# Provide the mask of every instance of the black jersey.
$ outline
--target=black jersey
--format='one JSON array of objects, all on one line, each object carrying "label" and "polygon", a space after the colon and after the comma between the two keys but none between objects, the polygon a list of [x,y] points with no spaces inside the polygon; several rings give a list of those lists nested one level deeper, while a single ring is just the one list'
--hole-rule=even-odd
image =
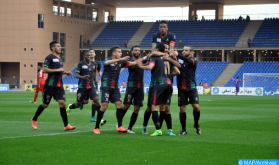
[{"label": "black jersey", "polygon": [[175,34],[174,34],[170,32],[168,32],[166,36],[163,38],[161,37],[160,32],[156,33],[152,36],[152,45],[157,44],[155,43],[167,42],[168,44],[173,43],[175,44]]},{"label": "black jersey", "polygon": [[95,72],[97,65],[96,67],[96,63],[92,62],[89,63],[91,64],[87,64],[83,61],[81,61],[80,63],[79,61],[76,71],[78,73],[82,76],[89,75],[89,80],[84,79],[80,78],[79,77],[78,88],[87,88],[87,89],[95,87],[95,83],[94,85],[95,80],[94,75],[94,70]]},{"label": "black jersey", "polygon": [[177,85],[178,89],[183,89],[190,90],[196,88],[195,76],[195,72],[197,67],[198,60],[194,57],[189,58],[193,61],[193,64],[190,64],[186,62],[178,57],[177,56],[178,61],[181,65],[180,71],[180,75],[177,75]]},{"label": "black jersey", "polygon": [[[104,65],[104,69],[103,74],[101,80],[101,88],[103,87],[114,88],[118,87],[118,80],[121,68],[127,68],[129,65],[130,61],[119,61],[119,62],[108,65]],[[106,59],[105,62],[113,59],[110,57]]]},{"label": "black jersey", "polygon": [[[63,87],[63,82],[62,80],[63,72],[54,72],[52,73],[48,73],[48,76],[45,82],[45,87],[51,86],[54,87]],[[50,54],[45,58],[44,67],[46,67],[50,69],[56,69],[63,68],[63,63],[60,57],[58,57],[52,54]]]},{"label": "black jersey", "polygon": [[96,65],[95,70],[100,71],[101,71],[101,63],[98,61],[91,61],[91,63],[94,63],[95,67]]},{"label": "black jersey", "polygon": [[162,58],[164,57],[156,57],[152,56],[150,60],[150,63],[153,63],[154,65],[153,69],[151,71],[151,82],[150,87],[155,87],[153,86],[158,85],[171,84],[171,81],[169,77],[170,76],[170,72],[171,68],[170,63],[169,61],[166,61]]},{"label": "black jersey", "polygon": [[[129,74],[127,87],[132,87],[143,88],[143,82],[144,70],[140,68],[134,66],[130,66],[129,68],[128,66]],[[131,59],[129,61],[133,62],[135,60]]]}]

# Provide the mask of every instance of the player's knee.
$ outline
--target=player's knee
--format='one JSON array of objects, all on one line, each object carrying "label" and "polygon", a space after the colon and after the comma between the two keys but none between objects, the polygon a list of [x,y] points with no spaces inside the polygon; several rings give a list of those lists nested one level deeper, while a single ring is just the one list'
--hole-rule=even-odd
[{"label": "player's knee", "polygon": [[89,102],[89,100],[84,100],[83,102],[84,104],[88,104]]},{"label": "player's knee", "polygon": [[129,109],[130,105],[131,104],[125,104],[123,108],[124,111],[127,111]]},{"label": "player's knee", "polygon": [[97,98],[99,97],[95,98],[92,100],[92,104],[94,104],[96,106],[100,106],[99,98]]},{"label": "player's knee", "polygon": [[61,102],[63,103],[59,103],[60,108],[64,108],[65,106],[65,102]]},{"label": "player's knee", "polygon": [[43,102],[42,106],[43,108],[47,108],[48,106],[48,104],[44,104]]},{"label": "player's knee", "polygon": [[170,107],[168,106],[166,106],[165,110],[166,114],[170,114]]},{"label": "player's knee", "polygon": [[180,109],[180,113],[185,113],[186,111],[186,106],[181,106]]},{"label": "player's knee", "polygon": [[134,108],[134,113],[138,114],[139,110],[140,110],[140,107],[136,106]]}]

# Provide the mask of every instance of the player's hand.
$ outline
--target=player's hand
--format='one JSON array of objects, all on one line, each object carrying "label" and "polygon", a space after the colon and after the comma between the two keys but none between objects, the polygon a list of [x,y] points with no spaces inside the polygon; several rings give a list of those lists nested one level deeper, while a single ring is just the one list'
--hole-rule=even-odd
[{"label": "player's hand", "polygon": [[172,59],[176,61],[177,61],[177,57],[173,55],[171,55]]},{"label": "player's hand", "polygon": [[169,57],[166,53],[164,56],[163,54],[163,59],[169,61],[170,58]]},{"label": "player's hand", "polygon": [[57,72],[64,72],[64,69],[63,68],[59,68],[58,70],[57,68]]},{"label": "player's hand", "polygon": [[84,77],[83,75],[83,79],[89,80],[90,76],[89,75],[85,75]]},{"label": "player's hand", "polygon": [[73,76],[73,73],[70,71],[66,72],[67,75]]},{"label": "player's hand", "polygon": [[177,56],[178,56],[178,52],[176,48],[175,50],[171,51],[169,52],[171,52],[170,55]]},{"label": "player's hand", "polygon": [[128,56],[124,56],[126,57],[120,58],[120,61],[126,61],[130,59],[130,57]]}]

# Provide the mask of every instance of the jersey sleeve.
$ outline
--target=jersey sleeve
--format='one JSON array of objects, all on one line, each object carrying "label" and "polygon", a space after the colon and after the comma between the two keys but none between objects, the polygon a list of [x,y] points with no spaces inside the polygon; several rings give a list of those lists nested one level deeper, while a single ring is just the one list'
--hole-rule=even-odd
[{"label": "jersey sleeve", "polygon": [[155,33],[152,37],[152,45],[155,45],[157,43],[156,39],[156,35]]},{"label": "jersey sleeve", "polygon": [[52,59],[48,56],[45,58],[44,65],[42,66],[49,68],[50,64],[52,63]]},{"label": "jersey sleeve", "polygon": [[171,33],[169,41],[169,43],[171,43],[175,44],[175,41],[176,37],[174,33]]},{"label": "jersey sleeve", "polygon": [[43,75],[42,70],[40,70],[38,75],[39,77],[43,77]]},{"label": "jersey sleeve", "polygon": [[79,63],[75,72],[78,73],[80,73],[82,68],[82,64],[80,63]]},{"label": "jersey sleeve", "polygon": [[124,68],[128,68],[129,66],[130,61],[121,61],[121,67]]},{"label": "jersey sleeve", "polygon": [[101,64],[102,63],[98,62],[97,69],[97,71],[101,71]]},{"label": "jersey sleeve", "polygon": [[151,57],[150,60],[150,64],[153,63],[155,67],[157,57]]}]

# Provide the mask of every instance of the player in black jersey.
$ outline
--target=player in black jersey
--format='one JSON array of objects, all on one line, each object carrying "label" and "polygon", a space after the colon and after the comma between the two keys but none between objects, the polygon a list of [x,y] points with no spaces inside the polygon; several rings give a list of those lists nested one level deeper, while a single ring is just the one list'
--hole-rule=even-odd
[{"label": "player in black jersey", "polygon": [[[140,108],[141,107],[143,106],[144,95],[143,86],[143,82],[144,70],[136,66],[131,66],[127,69],[129,70],[129,74],[126,92],[124,100],[123,116],[123,118],[132,103],[133,105],[134,105],[134,112],[132,113],[129,126],[128,129],[128,133],[136,133],[132,131],[132,127],[133,127],[137,119]],[[132,62],[138,60],[140,60],[139,59],[141,55],[139,46],[136,45],[131,48],[132,59],[129,60]],[[134,104],[133,103],[133,99],[134,100]]]},{"label": "player in black jersey", "polygon": [[69,125],[65,107],[65,92],[63,87],[62,76],[63,74],[72,75],[72,72],[70,72],[64,71],[63,67],[63,63],[60,57],[61,52],[61,48],[60,44],[56,41],[52,41],[50,44],[50,49],[52,52],[52,54],[48,55],[45,59],[43,70],[43,73],[48,73],[48,78],[46,79],[43,91],[43,102],[38,108],[33,118],[31,118],[32,125],[33,129],[37,130],[37,119],[46,107],[47,108],[53,96],[58,103],[60,107],[60,114],[63,120],[64,124],[64,130],[66,131],[75,129],[77,127]]},{"label": "player in black jersey", "polygon": [[178,104],[180,107],[180,122],[182,126],[182,129],[179,135],[185,135],[187,134],[186,127],[186,107],[188,104],[192,104],[193,109],[194,123],[194,128],[196,129],[196,133],[200,135],[201,134],[201,130],[198,123],[199,121],[200,116],[199,99],[198,93],[196,87],[195,77],[195,73],[197,65],[197,60],[194,56],[193,58],[194,51],[192,47],[190,46],[185,46],[183,49],[183,55],[179,54],[175,50],[173,54],[178,57],[178,61],[181,65],[181,66],[180,70],[181,74],[177,76],[178,98]]},{"label": "player in black jersey", "polygon": [[[82,103],[87,105],[89,101],[89,97],[92,101],[92,104],[95,104],[95,106],[98,112],[100,109],[99,96],[94,84],[95,82],[94,74],[96,71],[96,64],[90,61],[91,54],[89,51],[84,53],[84,60],[78,63],[75,76],[77,78],[79,78],[77,96],[77,102],[72,104],[69,104],[67,110],[66,110],[68,115],[70,115],[72,109],[74,109],[80,107]],[[101,123],[101,125],[105,124],[106,122],[104,119]]]},{"label": "player in black jersey", "polygon": [[118,47],[114,47],[110,49],[111,57],[107,58],[105,61],[104,65],[104,69],[101,81],[101,108],[97,115],[97,120],[95,128],[93,131],[96,134],[100,134],[99,125],[103,116],[103,115],[107,108],[109,103],[109,101],[115,104],[117,108],[116,117],[117,117],[118,125],[117,131],[120,132],[126,133],[128,131],[122,126],[123,112],[123,108],[121,96],[118,87],[118,81],[119,75],[121,68],[137,65],[137,61],[131,62],[132,61],[127,61],[131,57],[127,56],[121,58],[122,54],[122,50]]},{"label": "player in black jersey", "polygon": [[[95,60],[96,54],[94,50],[92,49],[89,50],[92,56],[91,59],[94,64],[95,62],[96,67],[95,69],[96,71],[94,77],[95,75],[95,83],[96,89],[98,92],[98,86],[97,71],[100,77],[102,77],[101,67],[101,63],[99,61]],[[95,118],[96,108],[95,104],[92,103],[92,111],[91,122],[95,122],[96,120]]]},{"label": "player in black jersey", "polygon": [[[181,67],[179,63],[171,58],[176,58],[175,56],[169,57],[169,46],[167,42],[161,42],[163,43],[165,47],[164,54],[156,52],[153,52],[150,56],[150,57],[155,56],[161,56],[165,59],[164,60],[172,62],[170,64],[170,74],[168,74],[168,76],[171,81],[172,84],[173,80],[173,76],[180,74],[180,72],[178,68]],[[175,135],[172,130],[172,126],[170,110],[170,106],[172,93],[173,89],[172,88],[170,93],[168,93],[167,105],[160,105],[160,115],[159,119],[160,125],[161,127],[164,119],[165,120],[167,125],[168,131],[167,135],[171,136],[175,136]],[[152,94],[153,86],[151,85],[149,89],[148,106],[147,110],[145,112],[144,116],[144,120],[142,132],[143,134],[147,134],[147,130],[146,127],[151,114],[151,104],[150,102]],[[164,56],[161,55],[166,55]]]},{"label": "player in black jersey", "polygon": [[[158,109],[159,105],[165,105],[167,101],[168,97],[168,93],[171,92],[172,87],[171,86],[171,81],[168,76],[169,73],[170,75],[170,66],[169,61],[165,61],[163,57],[159,57],[153,56],[150,60],[150,61],[149,65],[145,66],[143,66],[141,61],[138,61],[138,66],[143,69],[150,70],[152,75],[151,82],[151,88],[153,85],[152,97],[150,101],[151,101],[152,107],[152,117],[154,124],[156,128],[156,131],[152,134],[149,136],[162,136],[158,115]],[[165,50],[165,46],[161,43],[157,43],[155,48],[156,52],[162,52],[162,54]]]},{"label": "player in black jersey", "polygon": [[169,44],[170,46],[170,51],[173,51],[174,50],[175,40],[176,39],[175,34],[174,34],[170,32],[168,32],[168,22],[164,20],[162,20],[161,22],[160,20],[159,31],[159,32],[154,34],[152,37],[152,51],[153,51],[157,43],[165,42]]}]

